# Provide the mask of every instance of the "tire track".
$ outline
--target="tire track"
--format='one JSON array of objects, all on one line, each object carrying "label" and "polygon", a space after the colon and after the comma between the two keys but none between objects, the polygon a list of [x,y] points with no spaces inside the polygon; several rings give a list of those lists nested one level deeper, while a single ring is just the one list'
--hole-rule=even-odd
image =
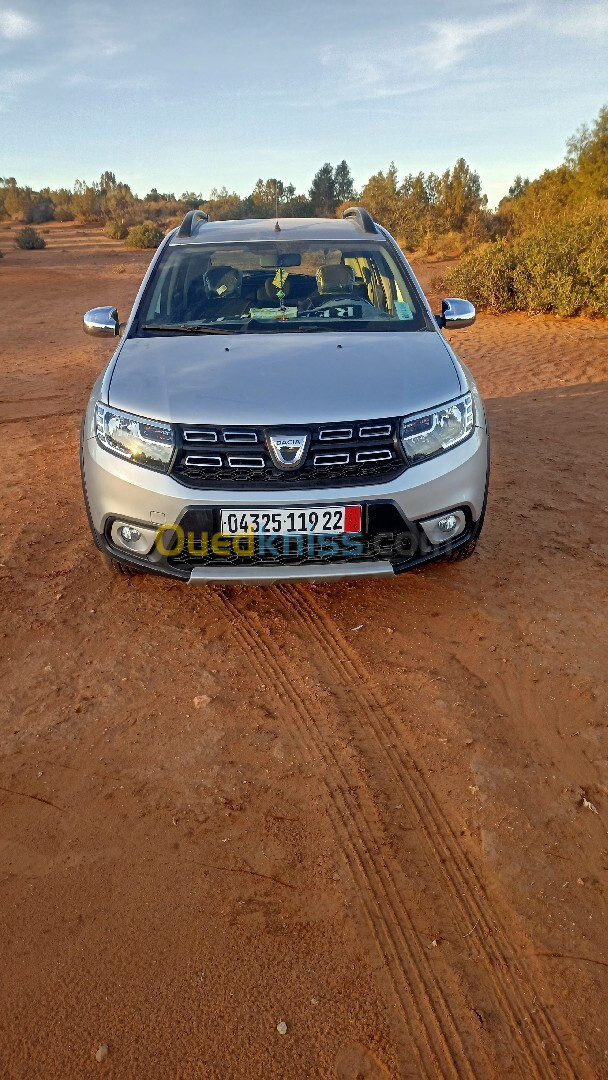
[{"label": "tire track", "polygon": [[[357,791],[358,798],[353,797],[352,788],[361,784],[359,775],[348,776],[342,763],[322,733],[312,708],[299,697],[284,669],[280,652],[261,635],[250,641],[246,636],[238,635],[238,642],[244,649],[256,673],[267,684],[269,673],[273,679],[279,696],[290,704],[293,719],[307,753],[325,768],[327,775],[322,777],[326,793],[329,816],[357,899],[362,907],[367,925],[380,956],[391,988],[417,1056],[418,1074],[430,1077],[473,1077],[475,1073],[464,1047],[460,1033],[443,992],[425,954],[410,916],[395,885],[390,867],[378,852],[379,828],[368,793]],[[226,610],[241,623],[244,613],[225,595],[221,602],[225,614]]]},{"label": "tire track", "polygon": [[[359,656],[322,609],[298,590],[282,587],[281,594],[304,622],[308,634],[312,633],[321,647],[326,663],[369,715],[379,748],[390,761],[395,775],[409,797],[430,851],[438,865],[461,917],[481,927],[485,934],[475,941],[476,947],[481,943],[490,976],[501,997],[504,990],[503,1007],[510,1007],[514,1032],[523,1036],[523,1021],[527,1011],[526,992],[530,1001],[536,996],[534,986],[520,986],[527,981],[519,965],[518,980],[512,974],[514,950],[510,954],[493,935],[496,928],[507,944],[509,939],[472,864],[460,845],[410,752],[404,747],[402,753],[387,741],[377,720],[378,714],[385,720],[397,746],[403,744],[394,716],[373,686],[373,681]],[[572,1064],[550,1017],[539,1004],[540,1028],[530,1015],[530,1028],[535,1035],[537,1064],[547,1063],[546,1042],[551,1040],[561,1059],[560,1064],[574,1075]],[[479,894],[485,902],[486,909],[476,901]],[[456,867],[456,875],[451,874],[450,862]],[[437,859],[438,850],[442,850],[443,858]],[[429,820],[432,826],[433,836],[427,825]],[[319,625],[323,625],[325,633],[319,631]],[[355,679],[348,675],[349,666]],[[340,655],[341,662],[336,660],[336,652]]]},{"label": "tire track", "polygon": [[[324,665],[365,711],[378,747],[390,770],[407,797],[430,855],[450,895],[453,907],[463,922],[480,927],[481,933],[470,940],[469,949],[477,951],[507,1017],[519,1051],[537,1075],[554,1075],[557,1064],[561,1075],[575,1077],[575,1071],[568,1052],[549,1014],[539,1001],[534,981],[524,971],[509,941],[505,926],[492,903],[470,859],[460,844],[409,750],[405,747],[394,715],[356,651],[344,637],[321,606],[295,586],[278,586],[277,591],[285,606],[301,623],[308,639],[312,639],[319,645]],[[536,1017],[531,1010],[535,1001]]]}]

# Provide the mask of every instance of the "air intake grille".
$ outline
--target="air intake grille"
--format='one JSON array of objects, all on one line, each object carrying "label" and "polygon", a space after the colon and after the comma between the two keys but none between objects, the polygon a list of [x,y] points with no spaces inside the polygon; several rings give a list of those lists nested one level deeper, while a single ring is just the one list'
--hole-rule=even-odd
[{"label": "air intake grille", "polygon": [[[311,434],[305,461],[297,469],[282,470],[274,464],[267,447],[267,436],[281,433],[282,428],[213,428],[209,426],[188,425],[180,429],[179,446],[172,472],[173,477],[187,487],[203,489],[228,488],[256,489],[343,486],[380,483],[396,478],[407,466],[397,435],[398,422],[394,419],[315,425],[298,428],[304,434]],[[286,425],[285,430],[294,431],[294,427]]]}]

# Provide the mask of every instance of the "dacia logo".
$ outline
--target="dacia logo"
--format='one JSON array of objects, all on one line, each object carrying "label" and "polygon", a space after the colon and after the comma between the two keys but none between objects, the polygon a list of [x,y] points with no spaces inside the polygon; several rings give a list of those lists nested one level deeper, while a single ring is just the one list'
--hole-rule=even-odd
[{"label": "dacia logo", "polygon": [[267,436],[267,446],[273,462],[279,469],[287,470],[297,468],[304,460],[310,439],[309,434],[280,432]]}]

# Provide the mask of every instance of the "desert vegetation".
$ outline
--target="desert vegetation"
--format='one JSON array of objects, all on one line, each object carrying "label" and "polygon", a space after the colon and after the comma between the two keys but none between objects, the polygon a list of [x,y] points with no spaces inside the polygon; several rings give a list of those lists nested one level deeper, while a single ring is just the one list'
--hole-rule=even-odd
[{"label": "desert vegetation", "polygon": [[521,234],[513,234],[484,245],[464,257],[439,283],[443,291],[468,297],[479,307],[501,312],[522,310],[531,313],[551,312],[559,316],[570,316],[582,313],[608,316],[608,224],[605,212],[583,210],[540,223]]},{"label": "desert vegetation", "polygon": [[126,239],[133,227],[154,225],[164,230],[181,219],[188,210],[201,208],[214,220],[251,217],[292,216],[336,216],[347,205],[361,202],[384,224],[391,229],[408,250],[432,246],[436,238],[443,237],[444,242],[461,250],[463,243],[486,237],[487,200],[482,194],[480,177],[461,159],[442,175],[410,175],[400,181],[394,164],[372,176],[360,192],[356,191],[349,164],[344,160],[335,166],[327,162],[316,171],[307,194],[297,193],[294,185],[275,178],[259,179],[251,193],[244,197],[225,188],[213,189],[206,199],[200,192],[161,193],[154,187],[142,199],[108,170],[92,185],[76,180],[73,190],[48,188],[37,191],[18,185],[14,177],[0,179],[0,218],[32,225],[54,220],[103,225],[106,235],[113,239]]},{"label": "desert vegetation", "polygon": [[464,256],[460,261],[438,284],[444,290],[468,297],[479,306],[501,312],[519,310],[532,313],[551,312],[564,317],[583,313],[608,316],[608,107],[603,107],[592,126],[585,125],[568,141],[566,158],[559,167],[546,171],[534,182],[517,177],[508,194],[500,203],[492,225],[490,240]]},{"label": "desert vegetation", "polygon": [[206,198],[201,192],[161,193],[154,187],[142,199],[108,170],[94,183],[77,180],[72,188],[34,190],[18,184],[14,177],[0,179],[0,218],[25,224],[20,236],[38,237],[35,243],[17,241],[21,247],[45,246],[33,226],[52,220],[102,225],[107,236],[130,247],[155,248],[168,228],[179,222],[188,210],[201,208],[213,219],[283,216],[336,216],[348,205],[360,203],[393,234],[404,250],[429,257],[459,258],[437,284],[443,291],[470,297],[478,306],[500,311],[550,312],[562,316],[583,313],[608,316],[608,107],[603,108],[591,126],[583,125],[568,142],[564,163],[533,180],[517,176],[496,210],[489,209],[479,174],[462,158],[442,173],[409,173],[400,177],[394,163],[372,175],[358,192],[346,159],[335,166],[327,162],[317,170],[306,193],[298,193],[294,185],[276,178],[259,179],[250,194],[243,196],[226,188],[214,188]]},{"label": "desert vegetation", "polygon": [[27,250],[36,250],[46,248],[46,242],[39,232],[31,226],[26,226],[18,232],[15,238],[15,243],[20,249]]},{"label": "desert vegetation", "polygon": [[130,229],[126,238],[125,243],[126,247],[145,249],[158,247],[164,236],[163,231],[153,222],[147,221]]},{"label": "desert vegetation", "polygon": [[129,234],[129,227],[123,222],[109,220],[104,227],[104,233],[109,239],[118,240],[125,240]]}]

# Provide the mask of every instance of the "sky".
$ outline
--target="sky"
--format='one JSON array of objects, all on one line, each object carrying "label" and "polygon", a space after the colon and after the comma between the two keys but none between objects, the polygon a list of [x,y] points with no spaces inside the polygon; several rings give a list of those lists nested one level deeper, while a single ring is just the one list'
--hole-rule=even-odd
[{"label": "sky", "polygon": [[220,186],[248,195],[258,178],[277,177],[306,193],[316,170],[325,162],[348,161],[357,187],[394,160],[400,174],[446,170],[461,156],[479,173],[491,206],[496,204],[517,174],[531,178],[563,161],[566,140],[584,122],[591,122],[608,99],[608,2],[604,0],[429,0],[263,0],[11,0],[8,6],[0,0],[0,176],[15,176],[20,185],[72,187],[76,178],[91,181],[109,169],[141,196],[154,186],[160,191],[209,193]]}]

